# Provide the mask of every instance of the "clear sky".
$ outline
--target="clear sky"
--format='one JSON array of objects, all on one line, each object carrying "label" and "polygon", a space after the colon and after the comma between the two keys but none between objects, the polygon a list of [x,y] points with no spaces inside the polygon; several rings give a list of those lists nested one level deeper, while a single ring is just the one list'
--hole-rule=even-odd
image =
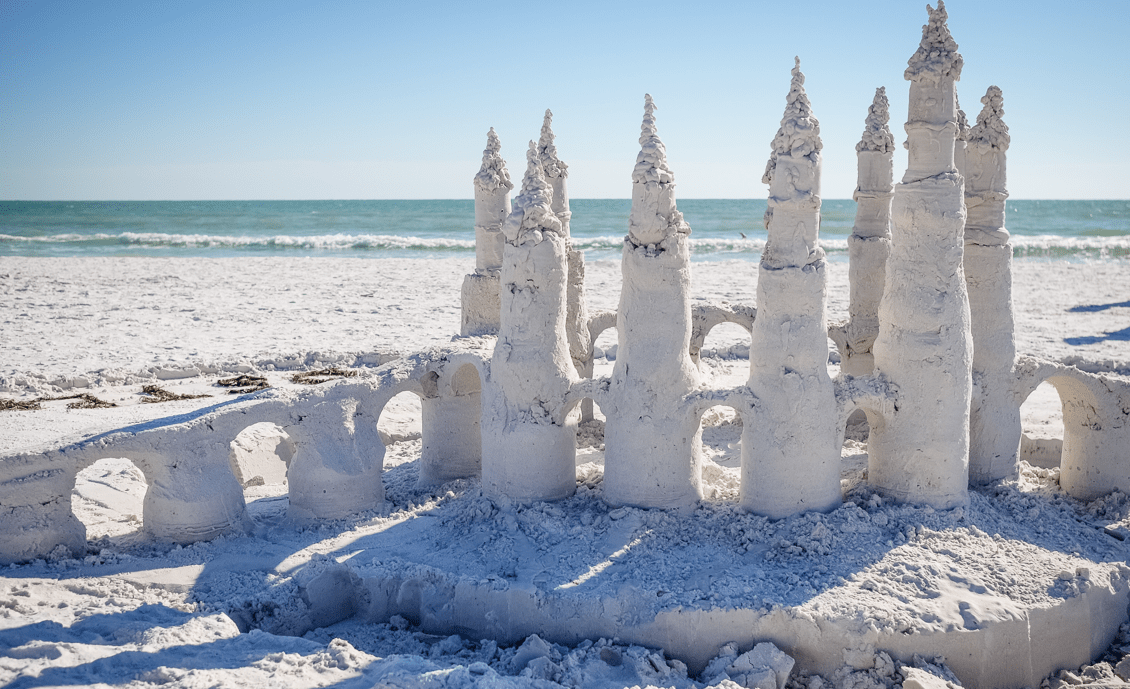
[{"label": "clear sky", "polygon": [[[570,166],[569,189],[574,198],[628,198],[645,92],[655,97],[659,128],[683,199],[765,197],[760,179],[785,102],[794,55],[799,55],[824,142],[823,197],[849,199],[855,185],[855,146],[876,86],[887,86],[896,141],[903,141],[908,87],[902,75],[926,21],[925,3],[917,0],[850,2],[426,2],[421,0],[361,2],[128,1],[0,0],[0,199],[346,199],[469,198],[489,126],[497,129],[513,180],[521,181],[527,141],[538,136],[543,111],[552,108],[559,155]],[[1011,197],[1128,199],[1130,188],[1130,4],[1127,0],[1037,1],[951,0],[949,25],[966,61],[958,93],[971,121],[981,109],[980,98],[992,83],[1001,87],[1013,143],[1007,157]],[[895,157],[896,179],[907,164],[901,147]]]}]

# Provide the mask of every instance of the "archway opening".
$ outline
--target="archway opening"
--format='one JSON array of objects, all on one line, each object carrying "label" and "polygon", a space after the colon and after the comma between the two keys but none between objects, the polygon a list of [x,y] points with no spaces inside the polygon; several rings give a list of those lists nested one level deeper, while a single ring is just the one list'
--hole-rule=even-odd
[{"label": "archway opening", "polygon": [[726,405],[714,405],[704,410],[699,420],[701,431],[702,453],[701,479],[704,499],[734,502],[740,499],[742,453],[741,438],[744,427],[743,420],[736,410]]},{"label": "archway opening", "polygon": [[74,515],[86,526],[88,541],[104,538],[118,538],[139,532],[143,526],[143,506],[148,483],[141,469],[128,458],[106,458],[98,461],[78,472],[71,498]]},{"label": "archway opening", "polygon": [[436,486],[455,479],[479,477],[482,469],[481,402],[481,381],[478,369],[472,363],[465,363],[453,371],[450,376],[431,374],[422,381],[423,397],[419,400],[421,408],[421,444],[419,470],[419,483],[421,487]]},{"label": "archway opening", "polygon": [[606,329],[598,336],[594,343],[593,354],[594,365],[593,374],[594,379],[611,375],[618,349],[618,332],[614,326]]},{"label": "archway opening", "polygon": [[857,408],[849,414],[845,425],[841,448],[841,488],[846,492],[867,479],[869,462],[868,443],[870,433],[871,423],[867,411]]},{"label": "archway opening", "polygon": [[1051,382],[1044,381],[1028,396],[1020,408],[1022,431],[1019,458],[1036,467],[1048,469],[1058,467],[1060,463],[1064,437],[1063,404],[1059,392]]},{"label": "archway opening", "polygon": [[744,384],[749,376],[749,363],[751,335],[747,329],[736,323],[728,322],[721,322],[712,327],[704,338],[702,348],[699,353],[699,370],[711,378],[712,384],[718,387],[732,387]]},{"label": "archway opening", "polygon": [[578,481],[583,484],[595,484],[603,473],[605,458],[605,426],[606,418],[599,406],[590,398],[586,397],[579,402],[577,406],[578,411],[583,405],[590,405],[593,413],[593,419],[580,422],[577,427],[577,433],[575,461]]},{"label": "archway opening", "polygon": [[385,404],[377,420],[377,430],[384,449],[383,463],[386,498],[395,501],[399,495],[410,493],[415,490],[419,479],[419,460],[422,448],[422,407],[420,394],[406,390],[394,396]]},{"label": "archway opening", "polygon": [[295,447],[293,441],[283,428],[271,422],[261,422],[249,426],[239,433],[230,445],[229,459],[232,471],[237,481],[243,488],[249,514],[254,517],[260,517],[285,510],[288,493],[288,466],[295,453]]}]

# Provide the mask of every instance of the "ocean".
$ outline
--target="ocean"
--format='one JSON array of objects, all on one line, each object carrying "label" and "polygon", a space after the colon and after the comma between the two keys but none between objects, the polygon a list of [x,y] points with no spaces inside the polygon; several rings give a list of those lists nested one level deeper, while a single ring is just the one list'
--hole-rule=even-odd
[{"label": "ocean", "polygon": [[[84,201],[80,202],[0,201],[0,256],[200,256],[223,257],[255,255],[361,257],[436,257],[466,254],[473,263],[474,241],[474,203],[469,200],[294,201]],[[1015,258],[1026,260],[1130,260],[1130,201],[1008,200],[1005,226],[1011,232]],[[692,230],[691,239],[693,260],[759,259],[766,235],[761,219],[767,206],[764,199],[723,200],[686,199],[677,202]],[[591,260],[618,259],[630,212],[629,199],[571,199],[573,244]],[[823,200],[821,243],[831,260],[844,262],[857,204],[849,200]]]}]

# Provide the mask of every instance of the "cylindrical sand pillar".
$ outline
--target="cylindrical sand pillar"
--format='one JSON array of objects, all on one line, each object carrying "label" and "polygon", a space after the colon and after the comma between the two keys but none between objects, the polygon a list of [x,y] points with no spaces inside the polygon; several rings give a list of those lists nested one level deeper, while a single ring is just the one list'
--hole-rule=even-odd
[{"label": "cylindrical sand pillar", "polygon": [[503,241],[501,227],[511,208],[509,193],[513,187],[504,161],[500,155],[500,141],[492,127],[488,133],[487,147],[484,151],[481,169],[474,178],[476,251],[476,271],[465,277],[462,289],[462,312],[461,335],[466,336],[495,334],[498,330],[499,308],[499,270],[502,263]]},{"label": "cylindrical sand pillar", "polygon": [[[588,328],[588,315],[584,281],[585,276],[584,253],[573,249],[570,234],[571,214],[567,187],[568,167],[558,156],[552,125],[552,112],[548,108],[545,113],[538,145],[538,155],[543,174],[552,191],[552,208],[561,224],[561,232],[568,242],[568,276],[566,329],[570,352],[576,372],[582,377],[591,378],[593,369],[592,350]],[[593,419],[591,400],[585,400],[581,406],[580,421]]]},{"label": "cylindrical sand pillar", "polygon": [[831,509],[840,504],[840,444],[834,419],[836,411],[835,395],[828,368],[825,255],[819,244],[821,143],[818,124],[803,87],[804,79],[797,60],[785,111],[762,182],[771,185],[766,220],[768,238],[759,268],[756,317],[752,329],[749,387],[760,402],[756,419],[746,419],[742,436],[742,466],[741,505],[745,509],[774,519],[805,511]]},{"label": "cylindrical sand pillar", "polygon": [[842,352],[841,370],[848,375],[859,376],[871,374],[874,366],[872,347],[879,330],[878,309],[885,282],[886,262],[890,252],[890,224],[893,189],[893,164],[894,140],[889,128],[889,106],[884,87],[879,87],[869,110],[861,140],[857,145],[857,186],[853,197],[858,205],[852,234],[848,237],[849,255],[849,320],[845,327],[846,351]]},{"label": "cylindrical sand pillar", "polygon": [[489,380],[484,383],[482,394],[482,484],[485,495],[524,502],[561,499],[575,491],[575,424],[554,420],[571,385],[576,379],[566,339],[567,248],[559,220],[551,209],[551,190],[542,174],[535,145],[531,141],[522,192],[502,228],[506,238],[501,273],[501,312],[499,336],[492,359]]},{"label": "cylindrical sand pillar", "polygon": [[1007,127],[1003,121],[1003,97],[999,87],[991,86],[981,101],[984,105],[975,125],[968,133],[964,168],[966,213],[964,266],[970,305],[973,342],[973,372],[981,393],[972,403],[970,422],[970,480],[978,484],[1014,475],[1017,470],[1019,445],[1022,433],[1019,403],[1012,391],[1013,379],[1012,373],[1016,355],[1011,276],[1012,248],[1004,225],[1006,189],[1006,154],[1010,141]]},{"label": "cylindrical sand pillar", "polygon": [[871,429],[869,444],[869,482],[880,492],[893,498],[947,508],[967,502],[972,346],[968,298],[962,265],[965,217],[962,179],[954,167],[956,115],[954,82],[960,77],[962,59],[945,23],[945,6],[939,2],[938,10],[928,7],[929,17],[919,49],[911,58],[904,76],[911,81],[908,131],[909,165],[902,183],[896,186],[892,207],[892,245],[879,313],[880,331],[873,348],[876,369],[898,389],[897,411],[885,423]]},{"label": "cylindrical sand pillar", "polygon": [[698,386],[699,374],[690,357],[691,318],[689,301],[690,267],[687,239],[690,229],[675,206],[674,179],[655,125],[654,102],[645,94],[645,112],[640,138],[641,148],[633,174],[633,204],[623,252],[623,283],[617,318],[618,352],[608,396],[601,407],[606,416],[604,498],[609,504],[648,507],[676,507],[692,504],[701,498],[701,436],[696,423],[687,420],[680,411],[682,397]]}]

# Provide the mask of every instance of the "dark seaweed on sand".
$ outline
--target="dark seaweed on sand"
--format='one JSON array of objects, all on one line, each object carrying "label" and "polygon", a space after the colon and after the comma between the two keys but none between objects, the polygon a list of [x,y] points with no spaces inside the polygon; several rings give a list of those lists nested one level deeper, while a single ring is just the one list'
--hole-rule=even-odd
[{"label": "dark seaweed on sand", "polygon": [[67,405],[67,409],[88,409],[117,407],[115,403],[104,401],[86,393],[56,397],[44,397],[26,401],[0,400],[0,410],[37,410],[42,409],[41,402],[65,400],[80,400]]},{"label": "dark seaweed on sand", "polygon": [[157,403],[173,401],[205,398],[211,396],[206,394],[198,394],[194,395],[173,393],[166,390],[155,385],[147,385],[143,387],[142,393],[148,396],[140,400],[144,403]]},{"label": "dark seaweed on sand", "polygon": [[314,385],[338,378],[353,377],[357,375],[356,371],[338,368],[337,366],[323,369],[299,373],[291,377],[292,382],[301,384]]},{"label": "dark seaweed on sand", "polygon": [[230,388],[229,394],[245,394],[265,389],[271,387],[268,383],[266,377],[255,376],[244,374],[231,378],[217,380],[215,385]]}]

